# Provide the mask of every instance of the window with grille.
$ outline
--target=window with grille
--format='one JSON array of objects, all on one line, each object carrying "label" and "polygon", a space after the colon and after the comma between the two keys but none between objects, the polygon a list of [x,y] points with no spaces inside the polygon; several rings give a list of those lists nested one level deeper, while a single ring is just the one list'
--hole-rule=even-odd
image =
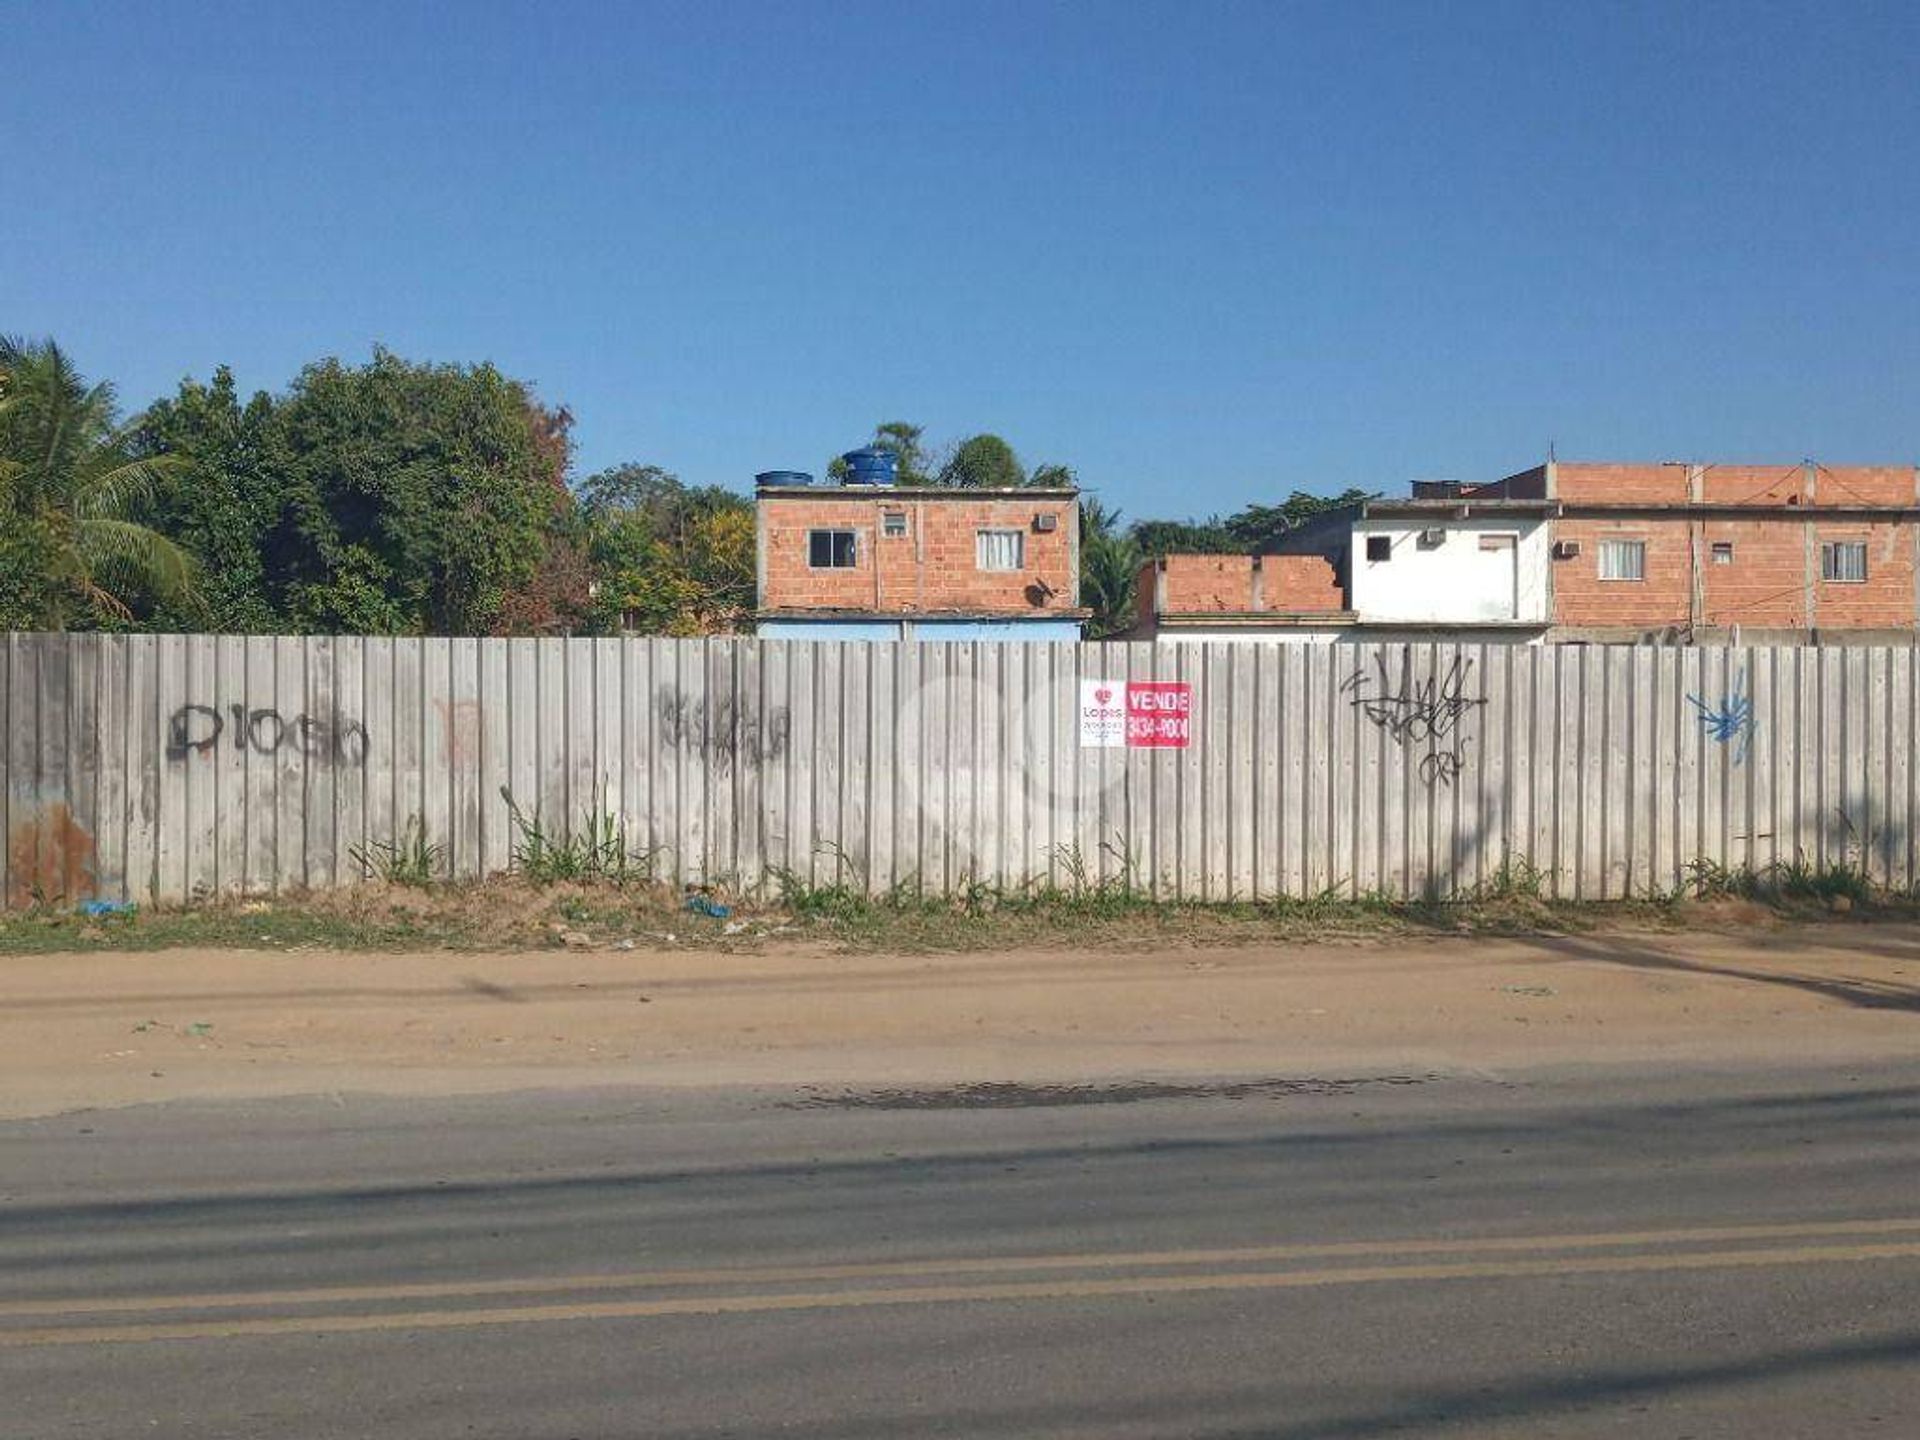
[{"label": "window with grille", "polygon": [[856,533],[848,530],[811,530],[809,534],[809,568],[856,568]]},{"label": "window with grille", "polygon": [[1734,546],[1732,542],[1714,542],[1711,547],[1711,560],[1714,565],[1731,565],[1734,555]]},{"label": "window with grille", "polygon": [[981,571],[1018,571],[1024,568],[1024,532],[1017,530],[996,530],[977,531],[977,564]]},{"label": "window with grille", "polygon": [[1604,581],[1643,581],[1645,577],[1645,562],[1646,542],[1641,540],[1602,540],[1599,545],[1599,578]]},{"label": "window with grille", "polygon": [[882,536],[889,538],[902,538],[908,534],[908,522],[906,512],[896,511],[883,512],[882,525]]},{"label": "window with grille", "polygon": [[1867,544],[1863,541],[1825,543],[1822,547],[1822,579],[1829,582],[1842,583],[1863,583],[1868,579],[1867,562]]}]

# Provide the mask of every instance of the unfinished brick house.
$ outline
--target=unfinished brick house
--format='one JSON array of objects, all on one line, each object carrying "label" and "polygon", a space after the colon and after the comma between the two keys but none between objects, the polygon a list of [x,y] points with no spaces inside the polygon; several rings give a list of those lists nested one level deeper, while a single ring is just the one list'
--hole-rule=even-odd
[{"label": "unfinished brick house", "polygon": [[1078,492],[1070,487],[987,491],[877,485],[761,484],[757,494],[758,558],[757,634],[768,639],[1077,641],[1086,612],[1079,604]]},{"label": "unfinished brick house", "polygon": [[1548,463],[1487,484],[1416,484],[1411,498],[1369,501],[1324,515],[1287,537],[1281,554],[1258,556],[1169,556],[1142,569],[1140,635],[1161,638],[1368,639],[1443,638],[1614,643],[1911,643],[1920,627],[1920,470],[1913,466]]}]

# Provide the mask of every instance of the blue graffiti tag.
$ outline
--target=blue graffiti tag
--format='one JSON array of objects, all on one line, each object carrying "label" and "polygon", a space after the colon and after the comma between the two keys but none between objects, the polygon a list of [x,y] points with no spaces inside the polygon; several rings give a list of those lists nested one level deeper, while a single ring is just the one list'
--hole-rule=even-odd
[{"label": "blue graffiti tag", "polygon": [[1752,698],[1745,693],[1745,672],[1741,671],[1736,678],[1731,693],[1722,699],[1717,706],[1711,706],[1690,693],[1686,698],[1698,711],[1705,736],[1718,744],[1735,744],[1732,764],[1741,766],[1746,760],[1756,728],[1756,719]]}]

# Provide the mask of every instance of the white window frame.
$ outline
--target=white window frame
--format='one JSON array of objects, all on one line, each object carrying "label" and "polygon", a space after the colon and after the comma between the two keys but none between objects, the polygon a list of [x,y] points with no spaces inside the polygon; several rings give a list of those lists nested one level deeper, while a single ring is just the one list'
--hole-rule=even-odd
[{"label": "white window frame", "polygon": [[1717,565],[1731,565],[1735,557],[1735,544],[1731,541],[1712,541],[1710,545],[1709,555],[1710,563]]},{"label": "white window frame", "polygon": [[[1822,541],[1821,568],[1822,582],[1837,584],[1866,584],[1869,578],[1868,549],[1866,540]],[[1858,560],[1856,564],[1842,562],[1843,552],[1847,562]]]},{"label": "white window frame", "polygon": [[[1608,583],[1640,583],[1645,581],[1647,542],[1644,538],[1611,537],[1599,539],[1597,546],[1598,579]],[[1627,556],[1632,556],[1632,564],[1623,563]]]},{"label": "white window frame", "polygon": [[[813,570],[836,570],[857,569],[859,561],[858,531],[843,527],[809,528],[807,534],[808,556],[808,569]],[[836,563],[832,557],[836,547],[829,540],[829,562],[825,565],[816,563],[814,556],[814,543],[817,537],[835,537],[844,535],[848,539],[848,559],[846,564]]]},{"label": "white window frame", "polygon": [[901,510],[882,511],[881,531],[883,538],[906,538],[909,534],[909,523],[907,513]]},{"label": "white window frame", "polygon": [[[1019,573],[1025,570],[1025,533],[1023,529],[1002,527],[987,527],[976,530],[976,566],[979,571],[995,573]],[[1014,551],[1013,564],[990,563],[989,548],[995,541],[1010,541]]]}]

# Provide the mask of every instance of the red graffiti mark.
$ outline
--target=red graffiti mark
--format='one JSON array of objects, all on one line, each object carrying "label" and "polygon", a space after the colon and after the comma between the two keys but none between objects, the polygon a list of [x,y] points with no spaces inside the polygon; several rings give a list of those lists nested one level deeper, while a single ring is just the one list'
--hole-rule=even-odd
[{"label": "red graffiti mark", "polygon": [[26,906],[41,900],[75,900],[92,894],[97,887],[95,838],[73,818],[65,803],[54,802],[29,808],[9,829],[6,902],[11,906]]},{"label": "red graffiti mark", "polygon": [[440,712],[443,725],[445,751],[450,764],[462,766],[476,766],[480,763],[482,744],[482,717],[480,703],[476,700],[434,700],[434,704]]}]

